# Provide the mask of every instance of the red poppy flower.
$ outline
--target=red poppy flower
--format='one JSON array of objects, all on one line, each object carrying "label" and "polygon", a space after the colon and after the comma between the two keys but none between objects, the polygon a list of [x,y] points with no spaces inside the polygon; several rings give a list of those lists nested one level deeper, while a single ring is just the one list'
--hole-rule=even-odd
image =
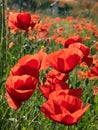
[{"label": "red poppy flower", "polygon": [[62,33],[64,32],[64,28],[63,27],[59,27],[58,29],[57,27],[57,33],[61,34]]},{"label": "red poppy flower", "polygon": [[46,59],[46,62],[48,62],[48,64],[51,68],[52,67],[58,71],[62,72],[63,73],[69,72],[73,70],[82,60],[83,56],[83,53],[77,48],[65,48],[67,49],[63,49],[50,54],[49,53]]},{"label": "red poppy flower", "polygon": [[39,87],[40,91],[46,99],[48,99],[50,94],[55,91],[61,90],[64,89],[64,90],[69,88],[69,85],[63,81],[59,81],[58,83],[51,83],[47,82],[43,85]]},{"label": "red poppy flower", "polygon": [[91,56],[84,56],[82,61],[88,66],[90,66],[93,62],[93,57]]},{"label": "red poppy flower", "polygon": [[14,13],[9,15],[8,19],[8,23],[10,28],[15,30],[19,29],[23,30],[28,31],[29,27],[34,28],[34,27],[36,23],[33,21],[29,12],[26,12],[22,13]]},{"label": "red poppy flower", "polygon": [[[34,60],[29,61],[31,62],[26,62],[25,64],[21,64],[17,63],[10,71],[10,76],[19,76],[27,74],[28,75],[35,77],[37,80],[39,77],[39,70],[35,68],[34,67],[35,63],[37,66],[37,61],[33,59]],[[33,67],[32,65],[33,63]],[[31,63],[32,63],[32,64],[31,65]]]},{"label": "red poppy flower", "polygon": [[50,93],[52,93],[54,91],[64,89],[68,89],[69,87],[70,86],[66,83],[65,82],[68,78],[68,74],[62,73],[57,71],[53,69],[54,70],[49,71],[46,75],[46,81],[41,87],[40,85],[40,90],[43,95],[47,100],[48,98]]},{"label": "red poppy flower", "polygon": [[77,97],[70,95],[64,95],[66,96],[58,95],[60,96],[56,96],[56,98],[52,99],[54,98],[49,99],[41,106],[40,110],[44,115],[50,119],[62,124],[67,125],[71,125],[75,124],[81,119],[82,115],[86,112],[90,105],[88,103],[84,108],[84,105],[82,101]]},{"label": "red poppy flower", "polygon": [[93,60],[93,59],[90,55],[89,57],[90,52],[90,48],[81,43],[75,42],[77,43],[71,44],[70,43],[69,48],[74,48],[75,47],[81,50],[84,56],[83,57],[82,62],[85,62],[87,66],[90,66],[92,64]]},{"label": "red poppy flower", "polygon": [[82,38],[81,37],[77,35],[78,36],[72,36],[65,40],[64,45],[65,48],[69,46],[71,44],[78,42],[82,43]]},{"label": "red poppy flower", "polygon": [[72,89],[68,88],[70,89],[64,89],[66,90],[63,89],[52,92],[49,96],[49,100],[51,98],[56,98],[56,97],[61,95],[62,96],[68,95],[77,96],[75,97],[81,98],[82,94],[82,88],[78,88]]},{"label": "red poppy flower", "polygon": [[54,69],[50,71],[46,74],[46,80],[51,83],[56,83],[62,80],[62,81],[66,81],[68,79],[69,75],[65,73],[62,73]]},{"label": "red poppy flower", "polygon": [[36,88],[37,82],[37,80],[33,77],[26,75],[22,75],[24,76],[12,76],[8,77],[7,81],[6,82],[6,98],[10,107],[14,109],[17,109],[23,104],[21,103],[29,99],[34,92]]},{"label": "red poppy flower", "polygon": [[25,74],[33,76],[38,79],[39,77],[39,72],[43,58],[45,57],[43,56],[47,53],[42,52],[39,52],[39,53],[32,55],[26,55],[19,59],[18,63],[11,69],[10,74],[11,75],[16,75],[20,76]]},{"label": "red poppy flower", "polygon": [[95,78],[98,78],[98,61],[88,72],[88,76],[93,78],[97,77]]},{"label": "red poppy flower", "polygon": [[88,56],[90,53],[90,48],[81,43],[77,42],[73,44],[68,45],[70,46],[68,47],[73,48],[75,47],[81,50],[84,55],[84,56]]}]

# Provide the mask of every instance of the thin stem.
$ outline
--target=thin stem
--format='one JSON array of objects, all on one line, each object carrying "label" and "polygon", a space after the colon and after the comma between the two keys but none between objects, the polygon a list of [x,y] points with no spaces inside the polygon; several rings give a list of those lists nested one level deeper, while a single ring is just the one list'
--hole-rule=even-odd
[{"label": "thin stem", "polygon": [[22,55],[22,42],[21,31],[19,34],[18,40],[20,53],[20,58]]},{"label": "thin stem", "polygon": [[1,68],[0,72],[0,76],[3,76],[4,72],[6,69],[6,30],[5,17],[5,3],[6,5],[5,0],[2,0],[2,20],[1,33],[1,60],[0,58],[1,62],[1,66],[0,70]]},{"label": "thin stem", "polygon": [[65,130],[70,130],[69,126],[67,126],[66,125]]},{"label": "thin stem", "polygon": [[20,14],[22,10],[22,0],[19,0],[20,10]]},{"label": "thin stem", "polygon": [[[19,48],[20,52],[20,58],[22,55],[22,40],[21,33],[20,31],[18,40],[19,44]],[[20,14],[22,10],[22,0],[19,0],[20,10]]]}]

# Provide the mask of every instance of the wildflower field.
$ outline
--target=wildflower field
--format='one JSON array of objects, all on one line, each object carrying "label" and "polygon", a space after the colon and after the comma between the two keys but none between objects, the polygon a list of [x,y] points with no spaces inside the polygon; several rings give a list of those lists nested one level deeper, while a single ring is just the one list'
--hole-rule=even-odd
[{"label": "wildflower field", "polygon": [[55,17],[40,14],[35,12],[18,10],[13,10],[6,7],[6,2],[2,0],[2,4],[0,7],[0,59],[0,130],[98,130],[98,26],[95,21],[90,18],[83,18],[70,16],[62,17],[57,16]]}]

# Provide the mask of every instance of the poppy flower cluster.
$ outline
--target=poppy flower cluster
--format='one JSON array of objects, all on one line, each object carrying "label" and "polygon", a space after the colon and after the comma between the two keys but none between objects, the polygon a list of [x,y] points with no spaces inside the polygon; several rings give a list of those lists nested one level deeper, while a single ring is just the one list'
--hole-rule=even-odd
[{"label": "poppy flower cluster", "polygon": [[[37,87],[38,87],[41,93],[46,99],[45,104],[44,102],[40,108],[40,112],[50,119],[62,124],[68,125],[72,125],[76,123],[81,119],[82,115],[86,112],[90,105],[91,104],[84,105],[81,99],[82,94],[82,90],[83,89],[79,88],[74,89],[70,88],[70,84],[67,83],[67,81],[70,77],[70,72],[83,62],[84,57],[89,55],[89,49],[81,43],[75,43],[71,44],[65,48],[59,50],[48,54],[42,50],[35,54],[29,54],[24,56],[18,60],[18,61],[10,71],[10,74],[6,82],[6,98],[8,103],[10,107],[14,109],[18,109],[22,104],[24,102],[28,100],[32,95],[35,91]],[[50,67],[52,70],[47,72],[46,76],[46,80],[45,82],[43,81],[41,85],[40,82],[40,72],[46,70],[47,68],[47,71]],[[39,84],[40,86],[37,85]]]},{"label": "poppy flower cluster", "polygon": [[98,79],[98,60],[90,69],[84,72],[80,71],[79,73],[79,77],[82,78],[87,78],[91,80],[96,79]]},{"label": "poppy flower cluster", "polygon": [[[83,72],[80,72],[80,77],[83,76],[88,78],[97,77],[98,79],[98,60],[94,63],[93,58],[90,54],[90,48],[84,44],[83,38],[78,35],[81,31],[82,32],[84,26],[90,33],[92,32],[95,36],[96,27],[92,25],[91,21],[89,24],[83,24],[85,23],[85,19],[82,20],[76,25],[73,24],[72,28],[77,30],[78,31],[71,36],[69,31],[67,38],[63,37],[65,32],[64,33],[65,29],[61,26],[56,29],[56,34],[54,33],[50,38],[49,35],[49,31],[52,26],[56,22],[61,22],[61,18],[49,19],[50,18],[44,19],[44,22],[41,21],[40,20],[38,24],[38,17],[36,16],[32,16],[27,12],[24,13],[18,13],[10,14],[8,19],[8,23],[10,28],[15,31],[18,30],[22,30],[28,32],[28,35],[30,32],[30,38],[34,40],[35,39],[39,41],[42,40],[54,40],[55,42],[63,45],[63,49],[60,49],[57,51],[52,52],[48,54],[42,50],[35,54],[30,54],[26,55],[19,59],[17,63],[11,68],[9,76],[6,82],[6,93],[5,95],[8,103],[11,108],[16,109],[20,108],[25,101],[29,100],[29,99],[37,89],[41,92],[41,95],[45,97],[45,101],[40,107],[40,112],[46,116],[48,118],[59,123],[66,125],[72,125],[77,123],[88,109],[90,105],[87,102],[86,106],[81,99],[83,93],[82,92],[82,88],[75,88],[75,86],[72,88],[68,82],[68,81],[70,77],[70,72],[72,72],[78,66],[82,66],[84,65],[88,67],[92,65],[92,63],[94,64],[92,68],[84,74]],[[67,17],[67,18],[62,20],[62,22],[76,23],[76,20],[71,17]],[[40,81],[40,73],[45,70],[45,81]],[[35,29],[35,34],[32,38],[32,29]],[[96,42],[95,46],[97,51],[97,42]],[[86,38],[84,39],[88,38],[90,37],[84,37]],[[97,93],[96,91],[95,94]]]},{"label": "poppy flower cluster", "polygon": [[[46,99],[46,102],[43,103],[40,109],[41,112],[48,118],[62,124],[68,125],[72,125],[76,123],[81,119],[82,115],[86,112],[90,105],[91,104],[88,104],[84,106],[82,101],[81,98],[82,94],[82,90],[81,88],[71,89],[69,84],[66,82],[70,77],[70,72],[75,69],[77,65],[81,64],[81,62],[82,62],[86,52],[84,48],[83,48],[82,52],[81,49],[76,46],[71,47],[73,48],[69,47],[65,48],[47,55],[44,61],[48,64],[47,65],[53,68],[53,70],[49,71],[46,76],[46,80],[44,84],[39,87],[42,94]],[[89,54],[88,52],[87,55]]]},{"label": "poppy flower cluster", "polygon": [[89,107],[89,104],[87,104],[84,108],[83,103],[78,97],[68,94],[67,94],[66,90],[65,92],[61,92],[61,93],[55,96],[55,94],[50,95],[50,98],[42,105],[41,109],[40,109],[43,114],[50,119],[51,119],[59,123],[67,125],[71,125],[75,124],[80,120],[82,116],[86,111]]},{"label": "poppy flower cluster", "polygon": [[[89,22],[84,18],[81,19],[77,17],[75,18],[71,16],[66,17],[61,19],[60,17],[52,18],[47,16],[47,17],[42,18],[42,17],[40,18],[38,14],[31,14],[28,12],[20,12],[22,13],[12,12],[12,11],[8,14],[8,18],[7,23],[11,31],[11,32],[16,33],[17,29],[20,32],[28,32],[28,39],[31,40],[43,40],[48,42],[49,44],[52,40],[56,42],[54,43],[60,44],[64,44],[64,46],[66,46],[70,44],[70,42],[76,42],[76,41],[81,43],[82,42],[80,37],[74,35],[80,35],[84,32],[84,28],[87,32],[85,37],[83,34],[83,40],[87,41],[91,39],[90,36],[90,35],[94,35],[94,37],[98,38],[98,31],[97,26],[91,21],[93,20],[89,20]],[[67,30],[67,34],[66,32],[66,25],[70,27],[67,27],[68,28],[72,28]],[[71,37],[67,39],[65,37]],[[57,24],[61,26],[56,26]],[[73,36],[75,36],[74,40],[73,37]],[[69,22],[69,26],[68,24]],[[51,31],[52,29],[52,33]],[[64,24],[61,24],[62,23]]]},{"label": "poppy flower cluster", "polygon": [[11,68],[9,77],[7,78],[6,85],[6,98],[10,107],[14,109],[18,109],[22,104],[22,103],[30,98],[36,89],[37,85],[39,81],[39,71],[41,67],[41,63],[43,58],[45,55],[45,53],[44,52],[40,52],[38,53],[33,55],[29,55],[23,56],[23,57],[19,59],[18,63],[12,68]]}]

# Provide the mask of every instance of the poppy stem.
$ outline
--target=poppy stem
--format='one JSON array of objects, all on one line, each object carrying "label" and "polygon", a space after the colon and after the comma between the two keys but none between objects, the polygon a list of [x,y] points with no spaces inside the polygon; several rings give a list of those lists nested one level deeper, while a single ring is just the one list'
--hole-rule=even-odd
[{"label": "poppy stem", "polygon": [[21,33],[23,32],[20,32],[19,35],[18,40],[20,53],[20,58],[22,55],[22,40]]},{"label": "poppy stem", "polygon": [[76,67],[74,71],[74,76],[73,74],[74,78],[74,87],[77,88],[78,87],[77,84],[77,79],[78,81],[77,76],[78,68]]},{"label": "poppy stem", "polygon": [[65,129],[66,130],[70,130],[70,126],[66,126]]},{"label": "poppy stem", "polygon": [[75,71],[76,77],[76,83],[75,83],[77,86],[77,79],[78,81],[77,76],[78,69],[77,66]]},{"label": "poppy stem", "polygon": [[22,10],[22,0],[19,0],[20,10],[20,14]]},{"label": "poppy stem", "polygon": [[76,125],[68,126],[66,126],[65,130],[77,130],[77,123]]},{"label": "poppy stem", "polygon": [[6,30],[5,17],[5,8],[6,4],[5,0],[2,0],[2,6],[1,4],[2,8],[1,17],[2,15],[1,20],[1,43],[0,48],[1,52],[0,50],[1,53],[0,56],[1,54],[0,61],[1,59],[0,64],[0,77],[3,77],[3,75],[6,71]]}]

